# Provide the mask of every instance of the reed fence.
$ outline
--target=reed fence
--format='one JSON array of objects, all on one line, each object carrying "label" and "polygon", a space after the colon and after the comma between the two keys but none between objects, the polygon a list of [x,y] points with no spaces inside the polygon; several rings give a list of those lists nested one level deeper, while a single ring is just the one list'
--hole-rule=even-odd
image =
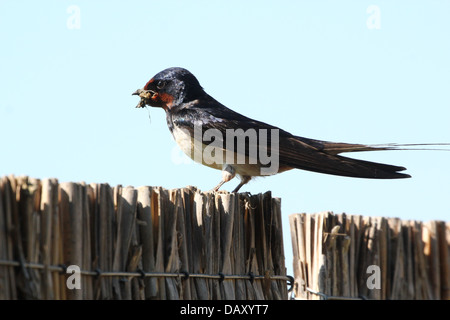
[{"label": "reed fence", "polygon": [[295,297],[302,299],[416,299],[422,300],[435,299],[450,299],[450,223],[441,221],[420,222],[416,221],[403,221],[397,218],[365,217],[357,215],[335,214],[329,211],[315,214],[294,214],[289,217],[294,255]]},{"label": "reed fence", "polygon": [[[248,299],[288,299],[287,284],[290,279],[286,274],[281,222],[280,199],[272,197],[270,192],[258,195],[221,193],[203,193],[192,187],[169,190],[159,187],[112,187],[107,184],[60,183],[55,179],[35,179],[27,177],[6,176],[0,179],[0,299]],[[81,289],[70,289],[68,285],[73,265],[79,267]]]},{"label": "reed fence", "polygon": [[[280,199],[272,197],[270,192],[258,195],[221,193],[203,193],[193,187],[169,190],[159,187],[112,187],[107,184],[60,183],[55,179],[35,179],[27,177],[8,176],[0,178],[0,299],[249,299],[288,299],[287,286],[293,283],[295,297],[301,299],[450,299],[450,223],[441,221],[403,221],[397,218],[367,217],[327,212],[312,214],[296,214],[290,216],[295,281],[286,274],[281,221]],[[73,289],[68,285],[74,266],[78,267],[81,289]]]}]

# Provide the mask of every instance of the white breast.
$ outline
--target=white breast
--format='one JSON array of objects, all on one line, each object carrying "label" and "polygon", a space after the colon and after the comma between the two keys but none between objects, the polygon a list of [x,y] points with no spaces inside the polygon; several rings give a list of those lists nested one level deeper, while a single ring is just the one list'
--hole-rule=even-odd
[{"label": "white breast", "polygon": [[[202,143],[200,147],[194,148],[194,138],[189,131],[180,128],[174,125],[172,132],[174,138],[178,145],[185,154],[193,160],[206,166],[220,170],[223,168],[226,159],[226,151],[223,149],[215,148],[215,151],[222,153],[221,161],[216,161],[219,159],[211,154],[211,147],[205,151],[205,148],[209,146]],[[246,156],[245,163],[226,163],[232,166],[237,174],[248,176],[261,176],[260,166],[256,164],[250,164],[248,159]]]},{"label": "white breast", "polygon": [[223,163],[217,163],[216,158],[212,158],[210,152],[203,152],[206,146],[202,142],[201,147],[195,148],[194,145],[194,138],[190,135],[189,131],[182,129],[174,125],[172,132],[174,138],[181,150],[189,157],[195,161],[201,163],[206,166],[220,170],[222,170]]}]

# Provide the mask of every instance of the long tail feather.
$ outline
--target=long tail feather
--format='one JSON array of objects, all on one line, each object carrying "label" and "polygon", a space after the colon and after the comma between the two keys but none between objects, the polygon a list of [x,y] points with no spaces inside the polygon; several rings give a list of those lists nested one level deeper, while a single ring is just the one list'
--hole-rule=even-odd
[{"label": "long tail feather", "polygon": [[[322,151],[331,154],[336,154],[348,152],[373,151],[396,150],[411,150],[446,151],[450,151],[450,143],[420,143],[400,144],[396,143],[380,144],[372,144],[368,145],[356,144],[341,143],[325,142],[325,141],[321,143],[323,147]],[[449,147],[447,148],[441,148],[443,147]]]},{"label": "long tail feather", "polygon": [[450,143],[428,143],[400,144],[396,143],[364,145],[360,144],[339,143],[326,141],[317,140],[301,137],[294,137],[286,141],[282,149],[282,162],[291,167],[306,170],[336,175],[363,178],[386,179],[409,178],[410,174],[401,173],[405,168],[401,166],[390,165],[345,157],[340,155],[341,153],[367,151],[398,150],[433,150],[450,151]]}]

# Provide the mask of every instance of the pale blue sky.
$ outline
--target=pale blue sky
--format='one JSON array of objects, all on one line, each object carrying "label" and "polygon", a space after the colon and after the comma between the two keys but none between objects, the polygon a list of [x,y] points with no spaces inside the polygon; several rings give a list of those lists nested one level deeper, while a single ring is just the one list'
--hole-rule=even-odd
[{"label": "pale blue sky", "polygon": [[[450,142],[450,40],[450,1],[109,1],[1,1],[0,6],[0,174],[29,175],[36,178],[55,177],[61,181],[106,182],[112,185],[159,185],[170,188],[194,185],[206,191],[220,182],[220,171],[183,161],[167,128],[164,111],[157,109],[146,109],[134,109],[139,100],[130,94],[142,86],[156,73],[168,67],[177,66],[186,68],[195,74],[206,91],[225,105],[247,116],[279,126],[296,135],[325,140],[360,143],[405,143]],[[291,269],[291,249],[288,215],[298,212],[314,213],[325,210],[355,214],[423,220],[439,219],[450,221],[450,152],[422,151],[391,151],[349,155],[363,159],[405,166],[414,178],[401,180],[366,180],[338,177],[296,170],[251,182],[241,190],[256,193],[272,190],[274,196],[282,198],[282,206],[287,264]],[[380,12],[379,29],[368,29],[367,22],[371,15],[366,9],[373,4]],[[67,26],[77,26],[70,5],[79,9],[79,30]],[[239,183],[235,180],[223,186],[230,191]]]}]

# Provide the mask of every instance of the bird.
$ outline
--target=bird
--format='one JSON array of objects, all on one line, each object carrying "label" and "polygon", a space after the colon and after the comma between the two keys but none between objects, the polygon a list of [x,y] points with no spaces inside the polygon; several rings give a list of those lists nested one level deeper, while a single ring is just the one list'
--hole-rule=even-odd
[{"label": "bird", "polygon": [[[405,167],[356,159],[339,155],[343,153],[364,151],[403,150],[413,147],[431,144],[359,144],[325,141],[297,136],[275,126],[245,116],[223,105],[207,93],[193,74],[185,68],[172,67],[161,71],[152,77],[142,89],[138,89],[131,94],[141,98],[136,108],[151,107],[162,108],[165,112],[168,127],[179,147],[193,160],[209,167],[222,171],[222,179],[211,191],[217,191],[227,182],[238,176],[241,181],[232,192],[237,192],[254,177],[271,175],[294,169],[298,169],[333,175],[359,178],[380,179],[396,179],[411,178],[409,174],[403,173]],[[267,160],[269,154],[276,166],[270,168]]]}]

